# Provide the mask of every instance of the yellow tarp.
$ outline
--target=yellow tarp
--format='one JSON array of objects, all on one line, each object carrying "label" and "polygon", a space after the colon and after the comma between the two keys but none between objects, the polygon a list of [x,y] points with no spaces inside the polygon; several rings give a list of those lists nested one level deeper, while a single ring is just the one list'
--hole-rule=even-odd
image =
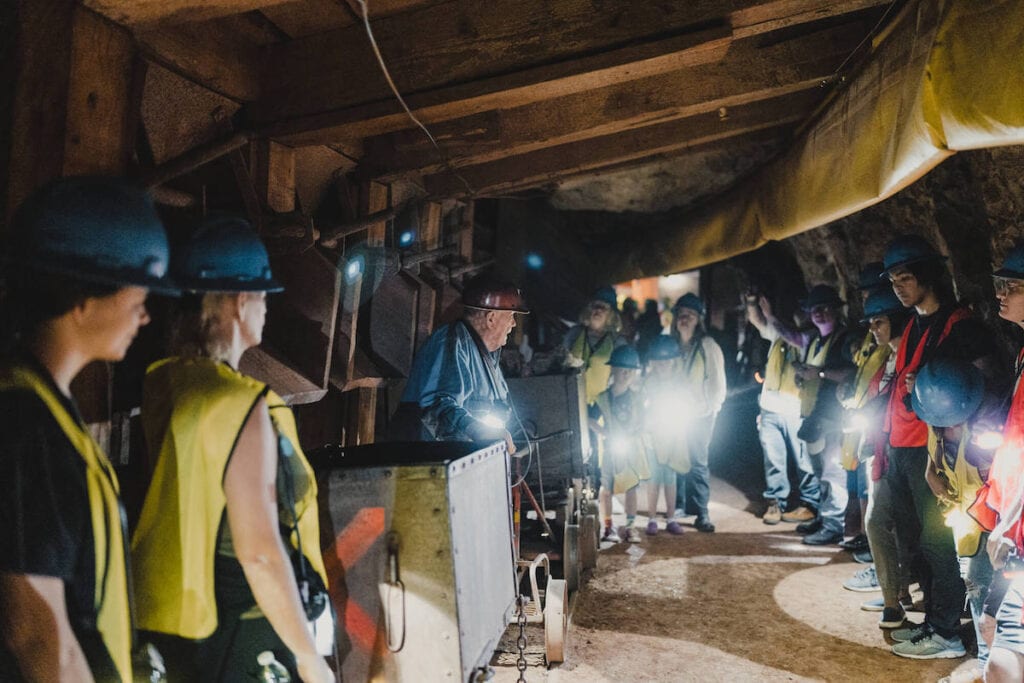
[{"label": "yellow tarp", "polygon": [[610,281],[687,270],[757,248],[769,240],[781,240],[851,214],[880,201],[905,188],[956,151],[1024,143],[1024,0],[917,0],[909,4],[877,40],[863,69],[842,89],[785,153],[743,184],[687,216],[681,223],[645,236],[630,253],[618,255]]}]

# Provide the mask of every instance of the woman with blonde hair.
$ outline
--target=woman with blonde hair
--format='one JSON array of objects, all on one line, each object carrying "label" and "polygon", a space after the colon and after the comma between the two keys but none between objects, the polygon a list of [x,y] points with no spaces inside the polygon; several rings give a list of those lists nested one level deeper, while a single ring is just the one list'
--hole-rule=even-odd
[{"label": "woman with blonde hair", "polygon": [[147,370],[142,407],[144,432],[155,468],[132,546],[138,602],[138,622],[166,655],[171,680],[253,681],[271,658],[288,667],[293,679],[316,683],[334,680],[306,623],[331,607],[326,604],[325,574],[320,553],[315,477],[300,448],[292,412],[268,386],[237,371],[241,354],[260,343],[266,314],[266,293],[283,289],[272,277],[266,250],[248,224],[234,217],[208,219],[175,261],[175,275],[186,290],[202,293],[178,328],[177,355],[155,363]]},{"label": "woman with blonde hair", "polygon": [[587,405],[592,405],[596,400],[597,396],[607,388],[611,372],[608,362],[614,349],[626,343],[618,334],[621,327],[621,319],[617,306],[616,294],[613,287],[607,286],[596,291],[581,312],[579,318],[579,324],[568,331],[563,343],[566,353],[566,368],[579,368],[584,375]]}]

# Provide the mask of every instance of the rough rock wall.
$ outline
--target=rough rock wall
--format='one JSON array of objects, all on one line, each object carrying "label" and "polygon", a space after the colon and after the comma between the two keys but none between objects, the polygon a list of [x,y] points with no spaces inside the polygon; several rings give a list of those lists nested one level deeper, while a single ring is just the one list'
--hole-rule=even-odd
[{"label": "rough rock wall", "polygon": [[972,305],[990,323],[997,321],[990,275],[994,264],[999,263],[1014,242],[1024,237],[1024,147],[1009,147],[965,152],[953,156],[916,183],[886,201],[845,218],[786,240],[802,270],[807,284],[826,283],[837,285],[851,305],[851,316],[860,314],[858,297],[850,296],[861,264],[882,258],[886,243],[896,235],[907,233],[918,234],[930,240],[949,258],[948,262],[958,297]]}]

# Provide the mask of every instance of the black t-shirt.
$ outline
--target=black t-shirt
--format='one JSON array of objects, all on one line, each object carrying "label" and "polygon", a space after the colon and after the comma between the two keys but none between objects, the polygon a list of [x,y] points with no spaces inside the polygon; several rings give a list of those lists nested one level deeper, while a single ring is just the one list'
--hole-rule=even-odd
[{"label": "black t-shirt", "polygon": [[991,332],[980,319],[971,316],[961,320],[952,326],[948,335],[939,345],[936,342],[956,306],[948,304],[941,307],[933,314],[926,316],[916,315],[909,324],[908,339],[908,363],[927,329],[931,329],[922,361],[922,365],[937,357],[971,362],[984,357],[994,355],[997,351]]},{"label": "black t-shirt", "polygon": [[[64,583],[65,601],[70,623],[97,681],[116,680],[116,670],[97,629],[94,601],[95,577],[95,556],[84,462],[41,399],[31,391],[0,391],[0,466],[3,472],[3,493],[0,497],[0,571],[15,574],[32,574],[60,578]],[[19,668],[11,653],[0,642],[0,681],[21,681]],[[64,402],[72,416],[79,417],[71,401]]]}]

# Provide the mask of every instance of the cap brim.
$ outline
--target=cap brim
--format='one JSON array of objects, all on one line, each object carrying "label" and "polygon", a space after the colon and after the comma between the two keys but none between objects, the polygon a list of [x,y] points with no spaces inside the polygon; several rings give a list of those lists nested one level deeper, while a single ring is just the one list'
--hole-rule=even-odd
[{"label": "cap brim", "polygon": [[275,279],[241,281],[230,279],[193,279],[182,278],[178,281],[182,290],[194,293],[230,293],[253,292],[278,293],[284,291],[284,286]]},{"label": "cap brim", "polygon": [[932,260],[946,261],[948,257],[941,255],[935,255],[926,257],[901,261],[885,268],[879,276],[880,280],[886,278],[893,270],[917,263],[920,263]]},{"label": "cap brim", "polygon": [[1017,279],[1024,280],[1024,272],[1017,271],[1003,267],[992,273],[993,277],[1001,277],[1011,279]]},{"label": "cap brim", "polygon": [[[183,289],[177,282],[166,276],[162,277],[147,276],[128,271],[84,272],[78,266],[72,267],[66,267],[56,264],[29,261],[22,264],[29,270],[66,276],[75,280],[118,288],[129,287],[140,287],[148,289],[150,293],[166,296],[177,297],[182,295]],[[18,264],[18,260],[14,258],[5,259],[5,265]]]}]

